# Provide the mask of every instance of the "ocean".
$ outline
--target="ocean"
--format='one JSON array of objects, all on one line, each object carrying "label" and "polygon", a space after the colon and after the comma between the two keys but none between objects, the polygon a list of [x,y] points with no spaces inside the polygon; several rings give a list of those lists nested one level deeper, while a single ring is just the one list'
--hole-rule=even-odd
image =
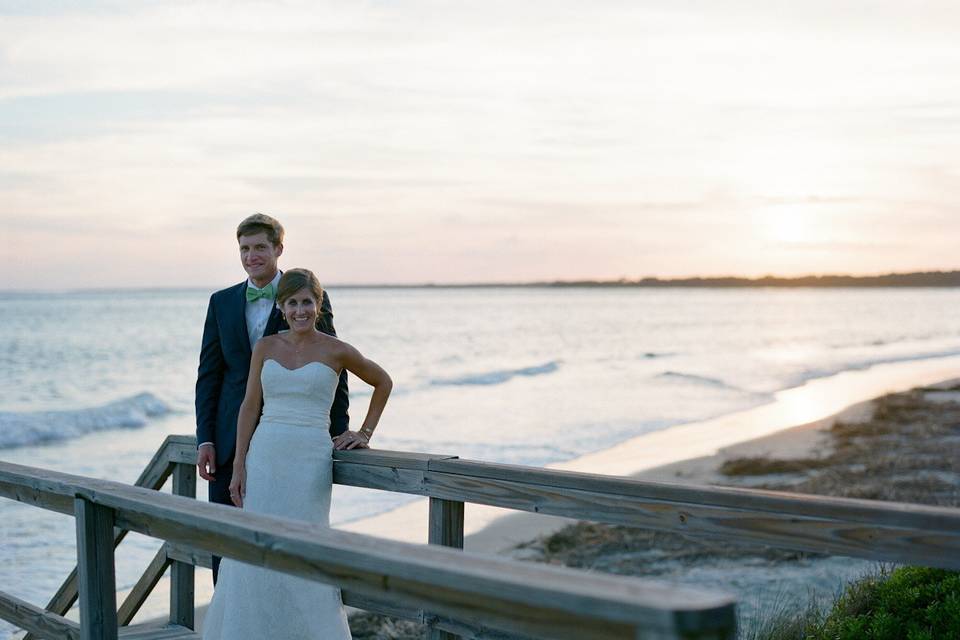
[{"label": "ocean", "polygon": [[[839,373],[889,363],[960,355],[960,289],[836,289],[444,288],[331,288],[337,333],[391,373],[395,388],[373,443],[378,448],[451,454],[470,459],[539,466],[572,459],[648,432],[720,416],[771,402],[776,392]],[[193,393],[201,333],[209,289],[0,294],[0,460],[132,483],[167,434],[193,434]],[[75,563],[73,519],[0,498],[0,589],[42,607]],[[385,512],[410,501],[411,497],[336,486],[331,521],[335,526]],[[118,551],[118,588],[130,589],[158,546],[156,540],[131,535]],[[351,378],[351,416],[359,426],[370,393],[358,379]],[[12,627],[0,621],[0,638],[9,637]]]}]

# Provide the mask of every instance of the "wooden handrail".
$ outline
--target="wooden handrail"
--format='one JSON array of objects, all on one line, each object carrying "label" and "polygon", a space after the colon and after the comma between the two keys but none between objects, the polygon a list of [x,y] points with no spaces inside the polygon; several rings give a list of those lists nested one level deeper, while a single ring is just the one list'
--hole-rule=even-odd
[{"label": "wooden handrail", "polygon": [[[778,548],[807,550],[960,570],[960,509],[804,495],[745,489],[648,482],[617,477],[463,460],[455,456],[378,450],[334,451],[334,483],[420,495],[430,497],[430,543],[462,548],[464,503],[475,503],[594,521],[754,542]],[[192,626],[192,593],[189,566],[210,566],[210,549],[181,540],[166,543],[120,610],[120,624],[128,622],[168,565],[177,567],[171,605],[171,619]],[[439,632],[445,630],[471,637],[487,637],[487,618],[462,611],[455,617],[430,609],[429,604],[400,602],[390,594],[354,591],[349,586],[342,591],[345,604],[432,624],[435,638],[453,637]],[[168,436],[137,483],[157,490],[173,472],[182,493],[195,495],[195,439],[191,436]],[[73,515],[73,498],[37,486],[20,486],[11,497]],[[76,572],[72,573],[48,608],[50,614],[65,613],[76,597]],[[36,613],[9,601],[5,604],[36,622]],[[126,533],[122,520],[114,531],[116,545]]]},{"label": "wooden handrail", "polygon": [[[184,444],[193,439],[185,436],[174,436],[166,438],[157,450],[136,481],[134,486],[145,487],[159,491],[174,470],[176,460],[185,454]],[[157,558],[147,568],[141,581],[148,578],[149,586],[144,592],[139,582],[129,598],[122,605],[119,613],[121,625],[129,624],[166,568],[166,563],[161,567],[158,575]],[[75,566],[46,606],[46,610],[63,616],[69,611],[78,598],[77,567]],[[123,529],[114,529],[114,547],[118,546],[129,532]],[[22,640],[36,640],[35,634],[29,633]],[[193,493],[188,492],[181,494],[195,497],[195,488]]]},{"label": "wooden handrail", "polygon": [[[112,568],[112,545],[97,541],[94,532],[113,525],[178,544],[347,588],[362,595],[427,609],[452,618],[480,619],[502,631],[547,638],[582,638],[586,632],[591,638],[675,637],[730,638],[735,628],[734,602],[728,597],[697,589],[666,587],[653,582],[517,562],[431,546],[410,545],[279,518],[274,518],[113,482],[0,462],[0,495],[56,511],[83,514],[84,540],[97,547],[77,549],[87,560],[80,584],[108,584],[109,567],[90,564],[109,549]],[[101,620],[110,614],[109,602],[95,598],[92,605],[102,618],[92,629],[106,629]],[[81,611],[81,632],[86,628]]]},{"label": "wooden handrail", "polygon": [[358,451],[335,451],[334,483],[379,489],[599,522],[746,541],[779,548],[823,552],[882,561],[890,561],[960,570],[960,509],[747,489],[640,481],[626,478],[475,461],[421,454],[414,458],[404,453],[362,450]]}]

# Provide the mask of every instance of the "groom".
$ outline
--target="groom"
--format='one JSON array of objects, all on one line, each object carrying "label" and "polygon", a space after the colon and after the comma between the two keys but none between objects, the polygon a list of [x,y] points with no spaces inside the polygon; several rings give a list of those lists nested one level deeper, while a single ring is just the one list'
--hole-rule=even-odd
[{"label": "groom", "polygon": [[[245,393],[253,345],[262,337],[289,329],[274,301],[279,280],[278,260],[283,250],[284,230],[278,221],[264,214],[254,214],[242,221],[236,231],[241,263],[249,277],[246,281],[214,293],[210,298],[203,332],[196,388],[196,434],[198,445],[197,464],[200,476],[209,482],[209,501],[232,506],[229,491],[232,474],[238,412]],[[347,374],[345,370],[341,373],[330,415],[330,434],[335,436],[345,432],[349,427]],[[319,331],[335,336],[332,309],[325,289],[316,326]],[[220,558],[213,556],[213,577],[216,584]]]}]

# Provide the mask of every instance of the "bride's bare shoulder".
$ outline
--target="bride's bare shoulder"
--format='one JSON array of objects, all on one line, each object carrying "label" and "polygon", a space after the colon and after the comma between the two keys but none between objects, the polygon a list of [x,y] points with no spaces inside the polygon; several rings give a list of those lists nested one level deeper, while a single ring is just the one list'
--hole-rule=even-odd
[{"label": "bride's bare shoulder", "polygon": [[287,340],[279,334],[273,334],[275,335],[265,336],[258,340],[255,346],[255,350],[265,357],[269,357],[274,354],[275,354],[278,349],[287,344]]}]

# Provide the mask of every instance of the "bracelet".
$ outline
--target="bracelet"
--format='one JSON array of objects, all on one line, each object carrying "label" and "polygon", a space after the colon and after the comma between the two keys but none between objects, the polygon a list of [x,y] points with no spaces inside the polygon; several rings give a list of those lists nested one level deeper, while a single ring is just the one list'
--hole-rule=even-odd
[{"label": "bracelet", "polygon": [[358,429],[358,434],[362,436],[366,442],[370,442],[369,441],[372,435],[372,432],[367,432],[362,429],[360,429],[359,431]]}]

